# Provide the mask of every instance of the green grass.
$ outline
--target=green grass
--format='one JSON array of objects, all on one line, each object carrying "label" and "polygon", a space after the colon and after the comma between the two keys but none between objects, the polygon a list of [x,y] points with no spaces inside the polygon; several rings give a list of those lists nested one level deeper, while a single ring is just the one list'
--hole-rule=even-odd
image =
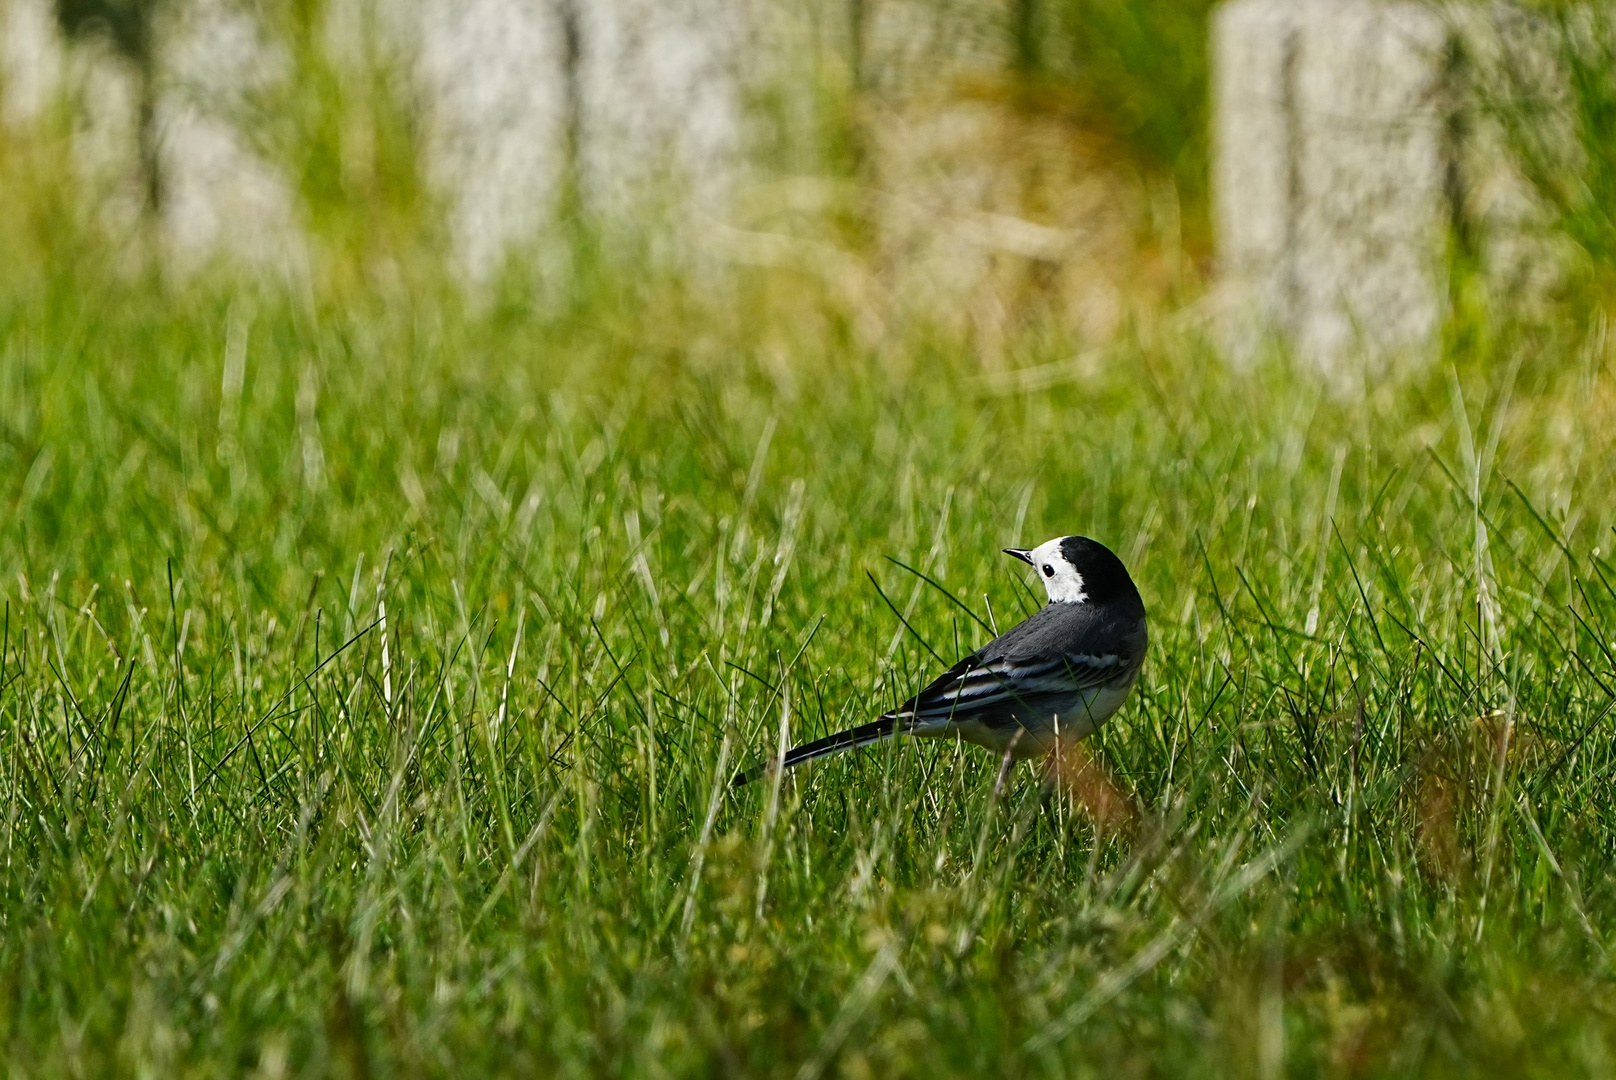
[{"label": "green grass", "polygon": [[[541,313],[511,303],[477,316],[424,285],[310,301],[118,283],[62,254],[63,267],[12,275],[0,300],[0,593],[6,609],[0,717],[0,1054],[12,1075],[1083,1075],[1609,1075],[1616,1046],[1616,991],[1609,962],[1616,754],[1616,380],[1608,353],[1501,324],[1467,335],[1439,369],[1341,401],[1281,367],[1232,372],[1190,335],[1163,332],[1119,349],[1102,374],[1023,395],[994,393],[958,346],[910,340],[863,352],[833,316],[776,337],[750,320],[773,284],[745,277],[705,298],[667,284],[607,288]],[[924,571],[1001,628],[1034,605],[1033,587],[997,549],[1076,530],[1104,540],[1130,563],[1150,609],[1154,643],[1136,696],[1092,744],[1097,759],[1137,809],[1133,825],[1099,834],[1080,803],[1043,801],[1031,770],[995,802],[992,759],[970,747],[908,743],[837,757],[783,783],[727,792],[721,781],[777,744],[857,723],[911,691],[938,665],[890,612],[867,573],[945,660],[983,641],[982,628],[891,559]],[[1027,342],[1026,364],[1059,360],[1058,345]]]}]

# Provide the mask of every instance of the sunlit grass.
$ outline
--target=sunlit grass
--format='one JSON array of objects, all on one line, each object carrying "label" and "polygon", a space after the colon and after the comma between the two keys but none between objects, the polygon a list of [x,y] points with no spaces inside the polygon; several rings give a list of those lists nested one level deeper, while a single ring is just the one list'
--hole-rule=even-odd
[{"label": "sunlit grass", "polygon": [[[290,170],[311,234],[310,281],[285,292],[219,274],[184,284],[138,258],[150,236],[104,237],[59,145],[1,132],[0,320],[0,1061],[15,1075],[1252,1075],[1608,1075],[1616,1026],[1609,953],[1616,661],[1616,370],[1593,303],[1512,313],[1477,275],[1456,289],[1441,362],[1340,395],[1282,359],[1231,369],[1186,314],[1128,297],[1130,325],[1098,352],[1057,318],[1012,311],[993,366],[937,320],[893,318],[853,226],[811,222],[847,245],[749,270],[634,256],[636,242],[573,223],[535,241],[540,259],[470,293],[447,281],[435,208],[411,172],[418,132],[384,79],[324,64],[311,10],[288,11],[306,78],[271,102],[263,150]],[[1052,799],[1027,767],[995,798],[996,761],[966,745],[897,743],[734,792],[726,779],[779,747],[869,719],[987,637],[1025,615],[1039,596],[998,549],[1069,532],[1099,537],[1129,563],[1151,611],[1152,649],[1136,693]],[[1018,4],[1053,49],[1112,43],[1099,58],[1049,51],[1023,57],[1027,105],[1100,109],[1129,160],[1174,180],[1190,217],[1201,194],[1199,2],[1144,9],[1053,0]],[[776,154],[786,179],[827,168]]]},{"label": "sunlit grass", "polygon": [[[1616,1010],[1608,962],[1616,625],[1612,379],[1608,354],[1538,332],[1455,335],[1490,347],[1344,401],[1281,367],[1233,372],[1190,333],[1164,331],[1048,391],[1004,395],[964,350],[931,340],[864,351],[829,331],[761,356],[745,312],[624,276],[543,313],[512,304],[469,316],[451,291],[345,297],[340,305],[119,283],[83,270],[11,291],[0,310],[0,553],[5,621],[0,724],[3,1054],[17,1074],[518,1072],[1012,1075],[1603,1074]],[[1103,831],[1080,800],[1045,800],[1030,770],[996,802],[993,761],[969,746],[899,744],[834,758],[782,783],[729,792],[722,781],[778,744],[857,723],[910,692],[936,665],[877,596],[867,572],[946,659],[980,644],[982,629],[888,557],[921,569],[1002,628],[1037,602],[1000,548],[1075,530],[1108,542],[1132,567],[1151,612],[1153,647],[1136,697],[1091,745],[1099,766],[1134,809]]]}]

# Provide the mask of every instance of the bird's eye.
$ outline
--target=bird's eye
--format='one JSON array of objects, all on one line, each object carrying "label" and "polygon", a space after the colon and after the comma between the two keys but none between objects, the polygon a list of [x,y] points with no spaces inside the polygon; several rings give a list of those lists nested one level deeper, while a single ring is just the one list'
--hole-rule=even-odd
[{"label": "bird's eye", "polygon": [[1054,573],[1053,566],[1046,564],[1042,567],[1042,571],[1046,577],[1053,577]]}]

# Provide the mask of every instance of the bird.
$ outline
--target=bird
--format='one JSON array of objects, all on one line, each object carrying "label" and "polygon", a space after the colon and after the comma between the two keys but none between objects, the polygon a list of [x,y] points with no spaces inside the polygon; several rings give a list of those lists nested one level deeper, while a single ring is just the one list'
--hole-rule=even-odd
[{"label": "bird", "polygon": [[1060,536],[1030,549],[1004,548],[1004,553],[1030,564],[1038,573],[1047,593],[1046,606],[961,660],[900,706],[872,721],[792,748],[782,756],[737,774],[732,782],[736,788],[764,776],[772,767],[788,770],[818,758],[902,736],[957,738],[987,748],[1003,757],[997,789],[1001,792],[1016,761],[1042,757],[1090,735],[1124,704],[1140,672],[1148,647],[1147,614],[1140,594],[1121,560],[1104,545],[1086,536]]}]

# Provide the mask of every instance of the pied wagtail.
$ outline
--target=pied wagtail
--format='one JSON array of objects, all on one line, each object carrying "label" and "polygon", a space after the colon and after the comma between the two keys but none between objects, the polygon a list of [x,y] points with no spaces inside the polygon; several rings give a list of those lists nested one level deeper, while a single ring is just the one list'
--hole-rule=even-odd
[{"label": "pied wagtail", "polygon": [[[1005,757],[1000,785],[1015,760],[1046,755],[1062,743],[1075,742],[1092,733],[1122,705],[1140,672],[1148,641],[1146,613],[1138,591],[1120,559],[1104,545],[1086,537],[1066,535],[1029,550],[1006,548],[1005,552],[1030,564],[1040,575],[1049,599],[1041,610],[957,663],[899,708],[871,722],[793,748],[779,764],[788,769],[820,757],[902,735],[959,738],[985,747]],[[763,775],[772,762],[736,775],[736,787]]]}]

